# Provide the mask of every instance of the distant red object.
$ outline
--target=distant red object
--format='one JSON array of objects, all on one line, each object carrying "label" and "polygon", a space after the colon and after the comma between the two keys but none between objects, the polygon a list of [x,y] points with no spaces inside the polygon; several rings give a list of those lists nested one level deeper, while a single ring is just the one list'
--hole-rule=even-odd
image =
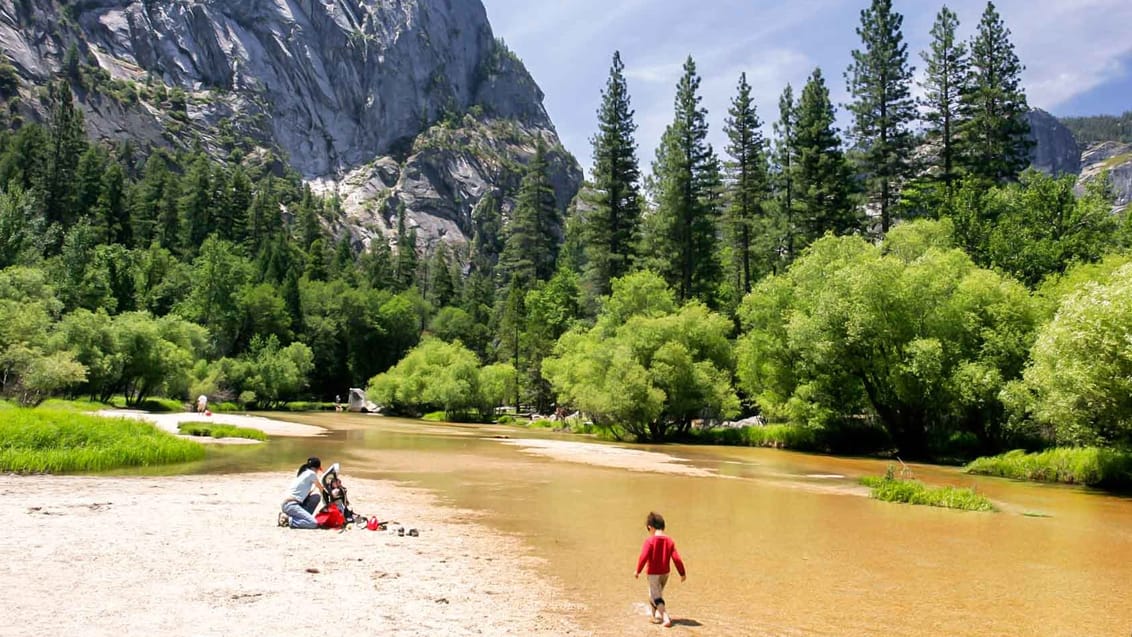
[{"label": "distant red object", "polygon": [[211,416],[212,414],[212,412],[210,410],[206,410],[204,413],[205,416]]}]

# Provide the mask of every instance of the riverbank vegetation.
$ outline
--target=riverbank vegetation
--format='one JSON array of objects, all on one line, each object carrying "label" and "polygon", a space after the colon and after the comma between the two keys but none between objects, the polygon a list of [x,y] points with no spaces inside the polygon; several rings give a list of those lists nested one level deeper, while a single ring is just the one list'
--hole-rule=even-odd
[{"label": "riverbank vegetation", "polygon": [[231,437],[262,441],[267,440],[267,435],[262,431],[252,428],[229,425],[198,422],[185,422],[178,424],[178,430],[184,435],[218,438],[227,438]]},{"label": "riverbank vegetation", "polygon": [[989,500],[970,489],[953,487],[929,487],[916,480],[895,477],[890,467],[889,473],[882,477],[868,476],[861,478],[861,483],[870,488],[872,497],[885,501],[973,511],[992,511],[997,510]]},{"label": "riverbank vegetation", "polygon": [[[675,90],[674,111],[647,176],[640,168],[626,68],[615,52],[599,110],[591,180],[573,201],[562,201],[550,169],[562,150],[539,145],[510,178],[474,204],[466,221],[467,243],[418,242],[414,218],[399,200],[382,200],[385,224],[366,248],[341,231],[342,207],[334,197],[319,197],[294,173],[264,154],[216,161],[193,139],[158,149],[90,142],[66,76],[44,91],[45,123],[15,122],[0,138],[0,394],[25,406],[60,397],[174,410],[203,393],[217,409],[280,409],[299,400],[323,409],[331,398],[361,385],[389,414],[443,413],[444,419],[492,421],[498,412],[569,415],[605,437],[656,442],[681,440],[960,460],[1020,448],[1132,446],[1132,358],[1124,345],[1132,338],[1132,221],[1113,210],[1103,184],[1076,193],[1074,180],[1027,171],[1030,142],[1023,122],[1028,110],[1009,30],[989,3],[968,44],[956,39],[959,17],[943,8],[932,31],[921,101],[915,104],[900,18],[887,0],[873,0],[860,25],[861,43],[846,74],[851,125],[843,138],[826,78],[840,76],[813,69],[798,90],[785,86],[771,127],[743,74],[722,125],[727,141],[720,156],[712,148],[696,62],[687,58]],[[721,426],[757,415],[767,426]],[[893,91],[874,86],[880,77],[891,78]]]},{"label": "riverbank vegetation", "polygon": [[1058,448],[1035,453],[1027,453],[1022,450],[1015,450],[996,456],[978,458],[966,466],[966,471],[973,474],[989,475],[1024,480],[1064,483],[1125,490],[1132,489],[1132,453],[1102,448]]},{"label": "riverbank vegetation", "polygon": [[119,468],[181,463],[204,458],[204,449],[200,444],[173,436],[160,430],[152,424],[129,419],[106,418],[65,410],[11,408],[4,410],[0,419],[0,472],[35,473],[60,473],[102,471]]}]

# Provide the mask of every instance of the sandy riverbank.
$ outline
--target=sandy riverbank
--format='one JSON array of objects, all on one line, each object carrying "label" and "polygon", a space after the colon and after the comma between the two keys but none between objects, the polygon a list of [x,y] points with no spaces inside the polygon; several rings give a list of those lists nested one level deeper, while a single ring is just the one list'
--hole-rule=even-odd
[{"label": "sandy riverbank", "polygon": [[298,632],[380,635],[582,635],[559,591],[535,571],[538,562],[517,539],[499,535],[476,523],[475,514],[442,507],[428,494],[391,483],[343,477],[356,511],[420,529],[419,538],[353,528],[344,532],[291,530],[275,526],[278,504],[289,476],[276,474],[158,477],[0,476],[0,517],[6,521],[5,540],[0,546],[0,581],[5,582],[4,620],[0,622],[0,635],[210,635],[275,636]]},{"label": "sandy riverbank", "polygon": [[[199,422],[230,425],[257,429],[271,436],[285,436],[306,437],[322,435],[326,431],[320,427],[289,422],[256,416],[227,413],[213,413],[209,415],[187,412],[152,413],[143,411],[110,409],[97,412],[100,416],[132,418],[154,422],[160,429],[179,436],[178,425],[184,422]],[[239,438],[214,438],[185,436],[202,443],[223,444],[257,444],[258,441]]]}]

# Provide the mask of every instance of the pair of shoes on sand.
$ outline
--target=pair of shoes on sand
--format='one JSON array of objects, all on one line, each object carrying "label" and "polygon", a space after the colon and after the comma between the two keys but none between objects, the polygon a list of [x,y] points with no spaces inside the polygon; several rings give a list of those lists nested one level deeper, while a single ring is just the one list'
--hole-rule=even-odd
[{"label": "pair of shoes on sand", "polygon": [[290,527],[290,519],[288,515],[283,512],[279,512],[278,519],[277,523],[279,527]]},{"label": "pair of shoes on sand", "polygon": [[411,528],[407,530],[403,527],[398,527],[396,530],[398,536],[403,536],[407,535],[413,537],[418,537],[419,533],[417,529]]}]

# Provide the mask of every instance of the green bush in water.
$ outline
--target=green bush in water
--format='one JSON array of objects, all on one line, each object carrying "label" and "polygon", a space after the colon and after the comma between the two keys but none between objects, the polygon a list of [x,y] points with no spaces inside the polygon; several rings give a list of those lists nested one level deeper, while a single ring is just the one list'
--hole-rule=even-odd
[{"label": "green bush in water", "polygon": [[995,511],[994,507],[988,499],[969,489],[952,487],[929,487],[916,480],[896,478],[893,474],[893,470],[891,466],[884,477],[869,476],[861,478],[860,482],[872,489],[872,497],[879,500],[973,511]]}]

